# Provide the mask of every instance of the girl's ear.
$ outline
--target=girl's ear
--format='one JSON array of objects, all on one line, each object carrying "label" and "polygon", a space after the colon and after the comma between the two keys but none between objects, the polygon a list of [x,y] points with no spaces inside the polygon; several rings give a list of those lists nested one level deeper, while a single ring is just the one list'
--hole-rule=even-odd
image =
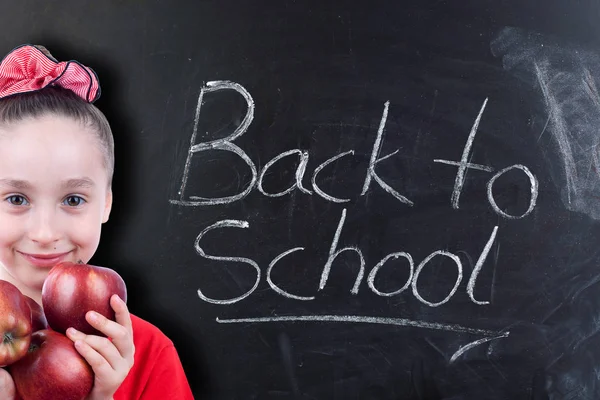
[{"label": "girl's ear", "polygon": [[111,188],[109,188],[106,195],[104,211],[103,212],[102,223],[106,223],[108,221],[110,213],[112,207],[112,203],[113,197]]}]

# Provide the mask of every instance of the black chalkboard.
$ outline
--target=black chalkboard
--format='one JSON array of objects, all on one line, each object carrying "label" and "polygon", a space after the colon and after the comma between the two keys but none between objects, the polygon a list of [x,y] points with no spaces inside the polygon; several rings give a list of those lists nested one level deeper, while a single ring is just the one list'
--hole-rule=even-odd
[{"label": "black chalkboard", "polygon": [[130,310],[161,328],[176,344],[197,399],[599,399],[600,261],[600,66],[598,2],[509,0],[428,1],[110,1],[96,2],[23,0],[3,7],[0,17],[2,54],[22,43],[44,44],[59,60],[76,59],[97,70],[102,86],[101,108],[112,122],[116,144],[115,204],[93,264],[114,267],[128,282]]}]

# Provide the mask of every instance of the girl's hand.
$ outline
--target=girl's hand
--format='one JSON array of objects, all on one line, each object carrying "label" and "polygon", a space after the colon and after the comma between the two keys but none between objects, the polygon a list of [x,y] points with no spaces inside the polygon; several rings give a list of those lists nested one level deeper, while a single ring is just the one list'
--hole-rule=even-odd
[{"label": "girl's hand", "polygon": [[95,376],[93,388],[86,400],[103,400],[112,399],[114,394],[125,379],[134,363],[134,348],[131,318],[127,306],[117,295],[113,295],[110,300],[113,309],[116,315],[116,322],[110,320],[101,315],[90,311],[86,315],[86,320],[95,328],[108,337],[104,337],[93,335],[87,335],[72,328],[67,329],[67,336],[74,341],[77,351],[83,356],[93,369]]},{"label": "girl's hand", "polygon": [[15,385],[13,380],[7,370],[0,368],[0,398],[10,400],[16,400],[17,398]]}]

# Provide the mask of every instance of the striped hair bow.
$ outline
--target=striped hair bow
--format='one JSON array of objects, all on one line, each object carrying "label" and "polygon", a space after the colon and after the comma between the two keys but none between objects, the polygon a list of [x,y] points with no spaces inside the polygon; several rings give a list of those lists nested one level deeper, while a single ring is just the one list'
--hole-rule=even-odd
[{"label": "striped hair bow", "polygon": [[100,96],[100,90],[99,81],[95,71],[74,60],[59,63],[48,51],[45,47],[27,44],[15,48],[0,62],[0,98],[4,98],[12,95],[36,91],[48,86],[58,86],[70,90],[88,103],[94,103]]}]

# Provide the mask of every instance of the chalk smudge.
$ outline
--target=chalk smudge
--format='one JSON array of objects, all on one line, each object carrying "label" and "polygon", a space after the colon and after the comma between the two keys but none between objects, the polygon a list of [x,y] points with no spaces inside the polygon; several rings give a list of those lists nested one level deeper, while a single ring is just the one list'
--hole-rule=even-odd
[{"label": "chalk smudge", "polygon": [[[538,92],[546,113],[544,127],[540,130],[538,142],[542,146],[554,146],[548,154],[558,155],[547,160],[552,177],[561,193],[562,201],[568,210],[584,213],[593,219],[600,219],[600,134],[600,95],[597,82],[600,78],[600,54],[591,50],[580,48],[571,44],[564,44],[541,35],[514,28],[504,28],[491,43],[491,50],[494,55],[502,58],[503,67],[524,81],[530,83]],[[544,135],[551,135],[552,143],[547,143]]]}]

